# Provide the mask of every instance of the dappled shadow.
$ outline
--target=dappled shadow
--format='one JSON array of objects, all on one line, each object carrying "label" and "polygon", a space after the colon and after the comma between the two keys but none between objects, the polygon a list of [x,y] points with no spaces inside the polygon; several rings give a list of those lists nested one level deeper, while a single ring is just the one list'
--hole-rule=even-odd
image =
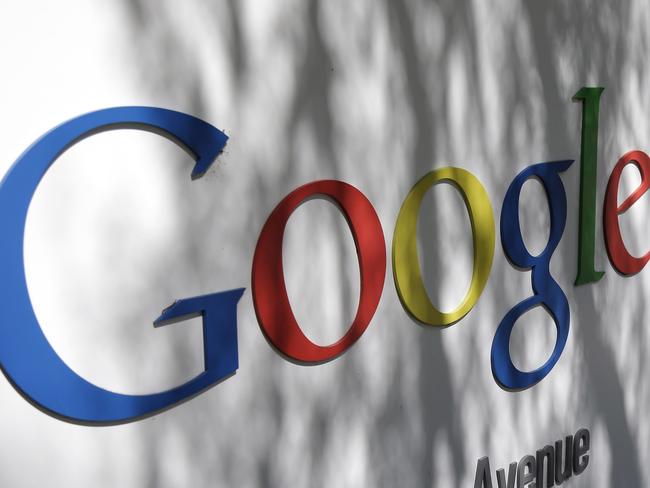
[{"label": "dappled shadow", "polygon": [[[470,486],[478,457],[489,454],[499,468],[581,427],[596,429],[593,463],[575,486],[643,486],[650,475],[637,454],[650,440],[643,407],[649,396],[645,367],[647,277],[635,282],[639,295],[635,309],[620,316],[615,312],[631,285],[614,273],[600,252],[597,266],[608,272],[601,282],[574,288],[577,234],[580,108],[570,97],[583,85],[606,85],[601,112],[601,158],[598,176],[599,207],[609,171],[620,154],[643,144],[645,140],[621,135],[631,111],[644,113],[622,83],[622,76],[636,77],[642,87],[647,76],[642,60],[647,35],[629,27],[638,6],[610,1],[596,8],[588,2],[500,2],[484,5],[479,2],[295,2],[184,2],[181,9],[171,2],[123,1],[124,17],[138,80],[171,106],[225,128],[231,139],[223,161],[199,183],[214,186],[214,197],[203,201],[198,212],[180,192],[169,195],[178,210],[179,253],[189,280],[211,293],[223,287],[247,286],[256,237],[271,209],[293,188],[316,179],[335,178],[353,183],[371,199],[381,217],[388,248],[401,202],[412,185],[431,169],[452,165],[470,169],[488,189],[498,226],[502,198],[511,179],[530,163],[572,158],[577,161],[563,177],[569,202],[568,227],[552,267],[571,304],[571,329],[565,353],[548,377],[528,391],[516,393],[501,391],[490,375],[489,351],[495,329],[505,313],[530,293],[530,276],[509,266],[498,243],[490,281],[477,307],[461,322],[444,330],[416,325],[400,307],[389,270],[381,304],[365,336],[346,355],[326,365],[309,368],[286,363],[267,346],[257,325],[249,298],[240,303],[240,372],[230,382],[195,400],[172,420],[164,416],[141,425],[146,486],[164,486],[165,446],[171,441],[192,467],[192,486]],[[428,212],[420,230],[422,272],[435,304],[441,300],[443,287],[457,284],[453,277],[440,274],[450,256],[430,249],[437,227],[465,210],[443,205]],[[332,263],[340,280],[326,292],[337,296],[340,317],[352,316],[358,300],[350,292],[350,270],[339,260]],[[451,229],[449,248],[466,239],[467,228]],[[318,250],[318,238],[304,233],[305,245]],[[294,251],[295,269],[311,264]],[[303,299],[317,301],[310,287],[305,282]],[[344,253],[342,236],[333,235],[339,256]],[[178,178],[187,178],[186,168],[174,167]],[[161,266],[159,286],[165,286],[165,271]],[[613,469],[603,473],[605,456]],[[622,139],[634,146],[618,147]]]}]

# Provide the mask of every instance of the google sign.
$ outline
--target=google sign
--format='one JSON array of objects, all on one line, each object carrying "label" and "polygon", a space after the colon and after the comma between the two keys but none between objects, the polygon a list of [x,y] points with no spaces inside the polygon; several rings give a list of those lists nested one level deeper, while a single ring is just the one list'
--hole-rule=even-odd
[{"label": "google sign", "polygon": [[[235,373],[238,367],[237,305],[244,288],[178,300],[153,323],[156,327],[198,316],[203,318],[204,372],[174,389],[146,395],[123,395],[96,386],[73,371],[51,347],[35,315],[26,284],[23,251],[25,223],[30,202],[43,176],[60,155],[74,144],[99,132],[133,127],[163,135],[189,152],[196,161],[191,178],[201,177],[225,147],[228,137],[210,124],[184,113],[149,107],[117,107],[89,113],[63,123],[42,136],[18,158],[0,185],[0,275],[4,285],[0,300],[0,366],[13,385],[28,401],[50,414],[68,421],[87,424],[108,424],[132,421],[171,407],[198,394]],[[360,190],[341,180],[314,181],[294,190],[274,208],[260,232],[252,263],[252,285],[253,301],[260,328],[272,345],[287,358],[306,364],[316,364],[332,360],[347,351],[363,334],[371,322],[383,291],[387,262],[383,229],[373,206]],[[490,275],[495,246],[495,225],[491,200],[480,181],[470,172],[458,167],[444,167],[424,175],[407,194],[396,221],[392,244],[392,268],[398,296],[406,312],[419,322],[436,327],[447,327],[461,320],[477,304]],[[527,167],[514,177],[504,197],[500,219],[501,244],[508,259],[519,268],[531,271],[532,295],[509,309],[499,324],[492,343],[491,360],[493,376],[500,386],[509,390],[526,390],[544,378],[559,360],[570,331],[570,310],[566,295],[550,273],[549,265],[565,229],[568,202],[560,174],[571,166],[571,160],[538,163]],[[316,345],[302,331],[289,304],[282,263],[283,236],[289,217],[302,202],[314,197],[331,199],[346,218],[356,246],[360,273],[360,294],[357,312],[347,332],[339,341],[326,346]],[[468,291],[459,305],[449,313],[438,310],[430,301],[420,273],[417,245],[417,220],[424,195],[432,186],[444,182],[452,184],[463,197],[471,222],[473,245],[473,272]],[[603,204],[604,244],[613,267],[623,275],[637,274],[650,259],[650,252],[641,257],[632,256],[624,246],[618,219],[650,188],[650,157],[642,151],[631,151],[621,157],[611,173]],[[594,267],[595,244],[598,113],[602,88],[584,87],[574,97],[583,105],[580,173],[579,241],[576,286],[597,281],[604,275]],[[517,319],[540,304],[552,318],[557,330],[555,346],[548,360],[535,371],[522,371],[513,365],[509,350],[510,337]],[[519,219],[519,203],[522,186],[529,178],[537,178],[545,190],[550,212],[549,240],[541,253],[533,256],[524,244]],[[639,169],[642,183],[619,205],[616,197],[623,169],[632,163]]]}]

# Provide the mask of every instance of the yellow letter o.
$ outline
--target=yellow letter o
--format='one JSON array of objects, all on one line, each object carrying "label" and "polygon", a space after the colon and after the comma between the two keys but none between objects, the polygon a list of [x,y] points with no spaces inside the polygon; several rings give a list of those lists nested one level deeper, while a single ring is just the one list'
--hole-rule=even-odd
[{"label": "yellow letter o", "polygon": [[[397,220],[392,244],[392,260],[394,279],[398,295],[405,310],[413,317],[421,323],[437,326],[448,326],[462,319],[472,308],[480,296],[488,280],[493,260],[495,241],[495,230],[492,207],[487,193],[478,179],[470,172],[460,168],[448,167],[435,170],[427,174],[415,184],[402,204]],[[452,312],[442,312],[436,309],[430,301],[421,276],[417,248],[417,221],[422,200],[429,187],[442,182],[448,182],[457,188],[462,195],[469,213],[472,228],[473,248],[473,270],[471,283],[468,291],[460,305]]]}]

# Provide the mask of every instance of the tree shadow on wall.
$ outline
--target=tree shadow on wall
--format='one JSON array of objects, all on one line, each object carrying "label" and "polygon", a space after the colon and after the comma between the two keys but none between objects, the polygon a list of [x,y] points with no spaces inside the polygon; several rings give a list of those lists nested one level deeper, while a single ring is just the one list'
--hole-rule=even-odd
[{"label": "tree shadow on wall", "polygon": [[[481,7],[471,2],[386,2],[359,4],[354,53],[362,53],[386,35],[389,68],[385,75],[382,107],[407,119],[387,117],[383,138],[362,126],[354,136],[390,155],[401,143],[407,165],[399,167],[379,160],[367,185],[388,185],[397,177],[414,182],[436,166],[463,165],[461,149],[453,146],[449,114],[456,109],[451,103],[454,82],[446,75],[454,56],[459,56],[465,74],[467,146],[495,149],[486,156],[485,186],[504,190],[514,175],[530,163],[578,156],[578,143],[565,115],[574,109],[564,88],[566,47],[570,47],[569,68],[579,87],[589,82],[587,75],[596,68],[601,85],[616,86],[626,63],[626,38],[622,35],[633,10],[612,0],[599,10],[584,3],[522,2],[517,10],[518,19],[508,21],[510,5],[493,5],[491,15],[501,19],[503,52],[497,54],[481,45],[495,26],[485,21]],[[447,485],[459,486],[473,476],[475,460],[466,440],[469,430],[479,428],[485,446],[499,446],[506,442],[489,424],[498,411],[502,392],[476,378],[489,366],[482,358],[502,314],[514,305],[509,293],[506,269],[495,266],[482,300],[492,301],[497,323],[483,323],[466,348],[460,384],[452,376],[453,363],[443,337],[451,332],[417,327],[417,348],[406,355],[400,328],[415,327],[402,310],[392,306],[372,322],[386,324],[381,353],[387,362],[383,394],[371,393],[366,379],[367,357],[350,353],[338,359],[337,381],[302,392],[303,417],[290,416],[296,400],[285,376],[269,365],[273,352],[261,352],[246,336],[240,344],[240,356],[255,354],[256,382],[243,389],[233,408],[215,420],[208,397],[203,406],[184,413],[182,426],[165,424],[167,429],[182,429],[174,433],[196,468],[195,480],[200,484],[278,486],[308,480],[310,486],[329,486],[341,467],[333,466],[342,426],[361,428],[367,448],[363,478],[367,486],[430,486],[441,478],[435,471],[438,441],[442,441],[451,462]],[[292,90],[280,113],[273,113],[273,105],[262,106],[251,116],[250,103],[262,101],[267,65],[262,65],[251,15],[254,2],[188,3],[205,23],[194,27],[167,2],[138,1],[123,2],[136,57],[142,64],[140,79],[154,92],[168,97],[192,115],[211,119],[205,108],[223,91],[212,83],[199,47],[207,43],[221,51],[227,62],[221,64],[223,83],[232,87],[230,100],[221,102],[237,121],[238,137],[247,137],[241,165],[243,182],[221,192],[234,199],[244,189],[250,200],[250,218],[233,231],[238,242],[254,243],[268,211],[273,208],[303,163],[302,133],[309,133],[312,149],[331,178],[345,179],[347,167],[338,148],[342,146],[341,120],[350,114],[336,111],[332,102],[339,81],[355,71],[338,63],[346,50],[332,41],[341,28],[325,13],[324,1],[275,5],[267,54],[287,60]],[[636,448],[637,442],[625,415],[624,390],[611,344],[607,343],[594,285],[573,289],[571,341],[577,341],[586,364],[568,380],[570,389],[580,389],[583,374],[589,374],[589,420],[604,424],[612,455],[609,486],[642,486],[642,471]],[[192,278],[209,283],[202,244],[212,218],[220,213],[221,197],[205,201],[202,213],[190,220],[183,217],[193,212],[181,193],[169,195],[176,202],[184,236],[182,257]],[[163,485],[164,439],[170,432],[143,426],[148,486]],[[528,131],[540,132],[546,154],[539,154],[539,161],[519,161],[521,149],[515,139],[519,117],[533,121],[544,106],[543,124]],[[254,117],[262,117],[279,126],[285,142],[262,159]],[[487,133],[496,116],[489,111],[492,89],[499,91],[506,103],[501,141],[489,141]],[[435,284],[442,256],[427,252],[421,257],[425,279]],[[499,88],[486,87],[486,63],[506,63]],[[485,418],[463,425],[460,414],[469,402],[482,402]],[[430,45],[421,40],[428,19],[418,14],[428,8],[437,19],[436,42]],[[431,242],[436,221],[442,219],[446,208],[435,209],[432,225],[421,229],[420,242]],[[561,424],[560,414],[549,413],[549,399],[535,398],[539,415]],[[243,455],[232,442],[243,435],[255,435],[255,448]],[[336,290],[347,314],[357,306],[347,285]],[[251,256],[246,245],[235,260],[249,270]],[[612,107],[622,102],[620,89],[606,92]],[[575,255],[555,254],[563,266],[574,267]],[[360,54],[347,62],[364,67],[370,62]],[[638,322],[648,317],[643,302],[639,300]],[[636,326],[639,347],[645,342],[645,329]],[[601,163],[598,184],[602,190],[607,172]],[[343,12],[351,8],[344,2],[326,8]],[[626,352],[644,362],[641,349]],[[393,293],[389,279],[383,294]],[[542,89],[530,87],[536,78]],[[387,238],[392,238],[392,229],[384,229]],[[524,422],[513,412],[513,422]],[[339,275],[346,276],[339,260]],[[417,401],[408,396],[417,391]]]}]

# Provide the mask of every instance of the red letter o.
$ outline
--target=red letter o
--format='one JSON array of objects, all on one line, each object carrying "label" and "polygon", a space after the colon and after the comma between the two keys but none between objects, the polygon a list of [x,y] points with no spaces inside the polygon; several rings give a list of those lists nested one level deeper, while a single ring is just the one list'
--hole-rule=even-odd
[{"label": "red letter o", "polygon": [[[318,363],[330,360],[345,352],[365,331],[376,310],[383,288],[386,269],[386,254],[384,237],[380,221],[370,201],[357,189],[351,185],[337,180],[321,180],[299,187],[284,198],[271,213],[260,234],[254,255],[252,271],[252,288],[254,305],[260,327],[273,346],[289,358],[306,363]],[[300,328],[290,306],[285,283],[282,260],[282,246],[285,227],[290,216],[297,207],[308,198],[321,195],[334,201],[346,217],[355,242],[360,267],[360,299],[356,315],[347,333],[336,343],[326,346],[317,345],[307,338]]]}]

